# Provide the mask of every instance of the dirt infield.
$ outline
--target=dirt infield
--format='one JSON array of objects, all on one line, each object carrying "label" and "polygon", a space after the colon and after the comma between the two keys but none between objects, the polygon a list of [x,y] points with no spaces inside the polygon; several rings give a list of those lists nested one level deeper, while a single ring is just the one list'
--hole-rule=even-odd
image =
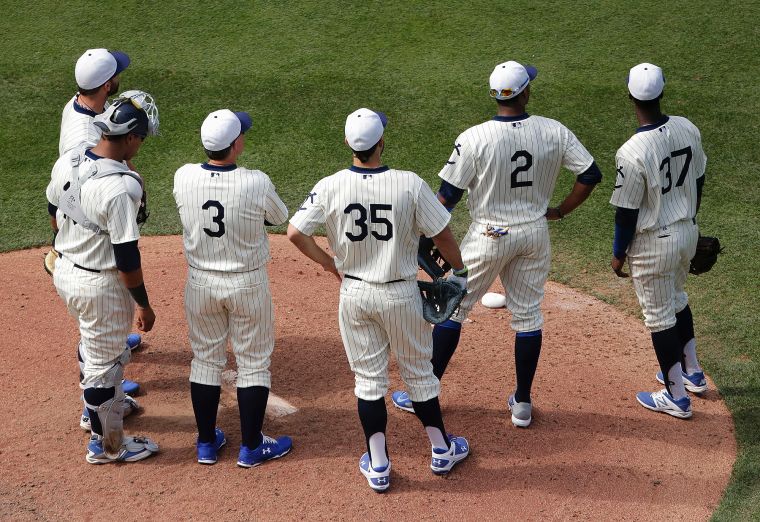
[{"label": "dirt infield", "polygon": [[[389,406],[388,447],[394,470],[392,490],[381,496],[370,491],[357,466],[364,444],[353,394],[353,377],[346,362],[337,326],[338,282],[304,259],[282,236],[272,236],[273,263],[268,265],[276,311],[276,347],[273,359],[273,391],[299,408],[298,413],[264,424],[268,435],[292,435],[295,449],[288,457],[250,470],[235,465],[240,440],[236,404],[225,398],[218,423],[230,440],[214,467],[195,463],[195,428],[188,387],[190,355],[183,312],[184,259],[179,237],[158,237],[141,240],[147,285],[157,317],[155,330],[145,336],[146,345],[127,368],[127,377],[140,381],[142,413],[125,421],[127,431],[151,436],[162,446],[160,455],[138,463],[96,466],[84,462],[86,435],[77,425],[81,407],[75,351],[78,332],[42,267],[42,248],[0,255],[2,342],[0,373],[3,384],[3,421],[0,425],[0,518],[4,520],[181,520],[291,520],[532,519],[706,520],[715,508],[727,483],[736,452],[731,416],[714,389],[693,401],[695,417],[687,422],[644,410],[635,401],[634,392],[658,388],[654,376],[658,366],[642,323],[599,301],[556,284],[548,285],[545,307],[544,345],[534,388],[534,423],[525,431],[513,427],[504,401],[514,384],[513,339],[506,312],[475,307],[444,381],[441,398],[448,430],[469,437],[473,454],[446,478],[434,477],[429,470],[430,446],[416,418]],[[401,382],[393,369],[394,384]]]}]

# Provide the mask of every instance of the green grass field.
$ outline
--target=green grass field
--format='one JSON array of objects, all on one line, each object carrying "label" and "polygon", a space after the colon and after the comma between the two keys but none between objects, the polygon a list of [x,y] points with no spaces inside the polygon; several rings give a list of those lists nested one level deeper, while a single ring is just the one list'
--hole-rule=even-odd
[{"label": "green grass field", "polygon": [[[0,26],[4,36],[0,58],[0,148],[0,252],[43,244],[50,239],[44,192],[56,156],[61,107],[75,90],[73,71],[75,61],[87,47],[127,50],[134,62],[122,77],[122,87],[148,90],[160,105],[162,137],[148,140],[135,161],[148,183],[152,215],[144,234],[174,234],[181,231],[171,192],[174,171],[183,163],[203,161],[199,138],[200,123],[209,111],[224,107],[251,112],[255,122],[242,163],[268,172],[290,209],[295,209],[316,180],[347,165],[350,159],[342,143],[344,116],[361,105],[386,111],[389,117],[386,160],[391,165],[416,171],[437,188],[436,176],[459,132],[490,117],[495,109],[487,94],[487,79],[494,65],[509,58],[535,64],[541,72],[532,89],[530,112],[558,119],[572,129],[596,158],[606,177],[588,203],[566,220],[552,225],[554,256],[552,276],[638,314],[630,285],[615,281],[608,268],[613,212],[608,203],[614,180],[614,153],[637,126],[623,83],[629,67],[644,60],[662,65],[668,79],[664,111],[689,117],[701,130],[708,158],[708,179],[699,219],[703,232],[718,235],[727,248],[715,270],[689,283],[702,360],[733,413],[740,450],[730,485],[714,517],[719,520],[760,518],[760,330],[757,307],[760,198],[757,188],[760,99],[757,95],[760,2],[563,1],[515,4],[478,1],[458,4],[425,2],[217,2],[208,5],[126,1],[117,4],[5,1]],[[456,230],[461,236],[467,215],[462,208],[455,213]],[[556,198],[570,190],[571,176],[563,175]]]}]

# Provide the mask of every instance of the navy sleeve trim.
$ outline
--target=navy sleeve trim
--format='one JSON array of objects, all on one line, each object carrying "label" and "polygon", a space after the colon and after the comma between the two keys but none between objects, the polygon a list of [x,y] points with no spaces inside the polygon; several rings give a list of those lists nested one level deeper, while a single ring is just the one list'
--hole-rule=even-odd
[{"label": "navy sleeve trim", "polygon": [[48,210],[48,214],[52,217],[56,217],[57,210],[57,206],[53,205],[52,203],[48,202],[48,207],[47,205]]},{"label": "navy sleeve trim", "polygon": [[639,209],[629,209],[617,207],[615,218],[615,230],[613,244],[613,254],[616,258],[621,259],[625,257],[628,247],[635,234],[636,226],[638,218]]},{"label": "navy sleeve trim", "polygon": [[451,210],[461,199],[464,193],[464,189],[458,188],[444,180],[441,183],[438,193],[445,201],[445,206]]},{"label": "navy sleeve trim", "polygon": [[577,181],[583,184],[588,185],[595,185],[601,182],[602,178],[602,174],[600,170],[595,162],[593,162],[586,171],[577,176]]},{"label": "navy sleeve trim", "polygon": [[138,241],[129,242],[113,245],[117,269],[122,272],[131,272],[140,268],[141,266],[141,261],[140,252],[138,248]]}]

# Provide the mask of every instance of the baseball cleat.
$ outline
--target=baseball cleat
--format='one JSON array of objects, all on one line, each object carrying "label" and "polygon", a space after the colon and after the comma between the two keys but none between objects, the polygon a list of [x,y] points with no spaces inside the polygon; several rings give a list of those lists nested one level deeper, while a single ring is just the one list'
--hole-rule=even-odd
[{"label": "baseball cleat", "polygon": [[664,389],[658,392],[639,392],[636,396],[638,402],[646,408],[654,411],[666,413],[677,418],[687,419],[692,416],[691,402],[688,396],[676,400]]},{"label": "baseball cleat", "polygon": [[463,437],[459,437],[449,434],[448,436],[450,444],[450,448],[448,450],[432,448],[432,454],[430,467],[433,473],[437,475],[442,475],[446,474],[459,462],[465,459],[469,454],[470,449],[467,439]]},{"label": "baseball cleat", "polygon": [[140,386],[137,382],[125,379],[122,382],[122,388],[125,394],[130,395],[136,395],[139,391]]},{"label": "baseball cleat", "polygon": [[410,413],[414,413],[413,404],[409,397],[408,393],[405,391],[396,391],[392,393],[392,402],[394,406],[402,410]]},{"label": "baseball cleat", "polygon": [[139,348],[142,342],[142,338],[140,334],[133,333],[128,335],[126,340],[127,348],[132,351]]},{"label": "baseball cleat", "polygon": [[[125,395],[125,400],[123,417],[127,417],[134,412],[140,409],[140,407],[136,400],[129,395]],[[91,431],[91,422],[87,408],[85,407],[80,418],[80,426],[83,430],[87,431]]]},{"label": "baseball cleat", "polygon": [[367,480],[370,487],[376,492],[381,493],[387,490],[390,485],[390,478],[391,464],[389,460],[387,466],[376,468],[372,468],[371,461],[369,454],[365,452],[360,459],[359,466],[361,472]]},{"label": "baseball cleat", "polygon": [[248,468],[257,466],[269,460],[280,458],[288,453],[292,448],[292,441],[290,437],[286,436],[281,436],[276,439],[262,434],[263,438],[262,442],[256,449],[251,449],[241,444],[237,466]]},{"label": "baseball cleat", "polygon": [[150,439],[146,437],[137,437],[127,436],[123,437],[122,446],[116,458],[111,458],[105,454],[102,444],[102,437],[93,434],[88,444],[86,458],[87,462],[93,464],[103,464],[117,462],[135,462],[149,457],[159,451],[158,445]]},{"label": "baseball cleat", "polygon": [[514,426],[519,427],[526,428],[532,423],[532,404],[529,402],[517,402],[513,393],[508,399],[508,407],[512,414],[511,419]]},{"label": "baseball cleat", "polygon": [[[688,374],[682,371],[682,378],[685,388],[692,393],[702,393],[708,390],[708,386],[703,372],[699,371],[692,374]],[[658,382],[664,385],[665,383],[662,372],[661,371],[656,374],[656,378]]]},{"label": "baseball cleat", "polygon": [[198,463],[210,465],[217,463],[217,454],[220,448],[224,446],[227,442],[224,433],[221,429],[217,428],[215,430],[215,440],[211,442],[196,442],[197,456]]}]

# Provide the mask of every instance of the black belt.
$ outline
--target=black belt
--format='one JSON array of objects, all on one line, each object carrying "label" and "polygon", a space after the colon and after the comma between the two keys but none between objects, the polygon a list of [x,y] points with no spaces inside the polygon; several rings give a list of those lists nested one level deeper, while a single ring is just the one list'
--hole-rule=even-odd
[{"label": "black belt", "polygon": [[[87,268],[75,263],[72,263],[74,267],[79,269],[93,273],[98,273],[102,272],[100,270]],[[64,256],[63,255],[59,253],[59,257],[64,258]]]},{"label": "black belt", "polygon": [[[364,281],[363,279],[353,276],[344,273],[344,277],[350,279],[360,281]],[[380,284],[387,284],[401,282],[406,280],[402,279],[395,279],[397,280],[387,281],[389,282],[379,283]]]}]

